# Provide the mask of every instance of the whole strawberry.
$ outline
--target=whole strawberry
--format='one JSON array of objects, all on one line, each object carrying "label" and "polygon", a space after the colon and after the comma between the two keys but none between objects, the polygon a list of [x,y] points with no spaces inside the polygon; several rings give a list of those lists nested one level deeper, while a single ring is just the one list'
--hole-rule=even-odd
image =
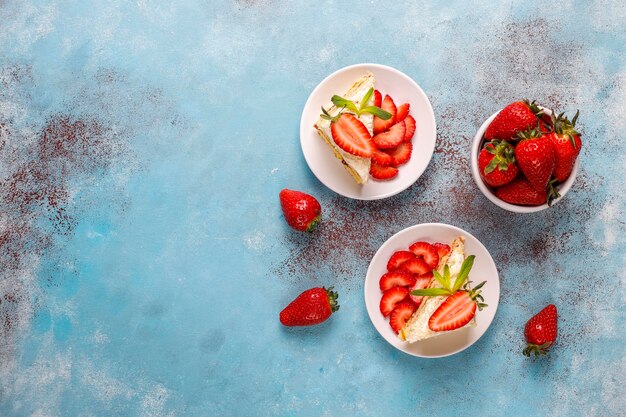
[{"label": "whole strawberry", "polygon": [[582,142],[580,137],[580,133],[575,130],[575,125],[579,114],[578,110],[571,122],[561,113],[556,117],[552,114],[554,131],[545,136],[551,141],[555,152],[556,164],[554,175],[558,182],[564,182],[571,174],[573,167],[582,147]]},{"label": "whole strawberry", "polygon": [[289,226],[296,230],[310,232],[312,232],[321,219],[321,207],[319,202],[311,195],[298,191],[283,189],[279,195],[281,205],[284,216]]},{"label": "whole strawberry", "polygon": [[530,129],[517,135],[521,140],[517,145],[515,149],[515,156],[520,169],[525,176],[537,191],[541,191],[546,190],[548,184],[556,167],[556,158],[552,143],[546,136],[542,136],[538,129]]},{"label": "whole strawberry", "polygon": [[478,158],[479,172],[484,182],[493,187],[497,187],[511,182],[519,173],[519,169],[516,163],[513,146],[509,143],[505,141],[494,140],[486,145],[481,151]]},{"label": "whole strawberry", "polygon": [[485,132],[485,139],[490,140],[496,139],[509,140],[515,140],[518,133],[537,125],[538,118],[542,113],[541,109],[533,102],[527,100],[511,103],[501,110],[488,126]]},{"label": "whole strawberry", "polygon": [[524,355],[529,356],[532,352],[536,355],[545,355],[549,349],[554,343],[557,337],[557,319],[558,321],[557,309],[555,305],[551,304],[543,309],[526,323],[524,333],[527,345],[523,351]]},{"label": "whole strawberry", "polygon": [[546,191],[539,191],[534,188],[526,178],[520,177],[512,182],[498,188],[495,192],[496,196],[502,200],[511,204],[527,206],[538,206],[546,203],[548,199],[548,195]]},{"label": "whole strawberry", "polygon": [[305,291],[301,294],[280,312],[280,322],[286,326],[305,326],[318,324],[323,322],[329,318],[332,314],[340,308],[337,302],[338,294],[332,290],[333,286],[327,289],[323,287],[316,287]]}]

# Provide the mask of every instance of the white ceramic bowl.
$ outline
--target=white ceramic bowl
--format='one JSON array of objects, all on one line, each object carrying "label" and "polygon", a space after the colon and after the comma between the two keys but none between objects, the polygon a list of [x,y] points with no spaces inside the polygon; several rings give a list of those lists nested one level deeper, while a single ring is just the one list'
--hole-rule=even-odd
[{"label": "white ceramic bowl", "polygon": [[[363,200],[383,199],[397,194],[411,186],[422,174],[428,166],[434,151],[436,139],[436,126],[434,112],[427,96],[418,84],[408,76],[395,68],[383,65],[366,63],[353,65],[341,69],[326,77],[311,93],[303,109],[300,126],[300,137],[302,150],[306,161],[314,175],[325,185],[336,193],[349,198]],[[410,103],[410,114],[416,119],[416,130],[413,140],[413,152],[410,160],[400,168],[398,176],[388,181],[378,181],[371,179],[364,185],[357,184],[349,173],[334,155],[331,148],[319,136],[313,126],[319,117],[321,106],[328,103],[333,94],[340,94],[348,89],[354,82],[368,71],[373,72],[375,79],[375,87],[383,93],[392,96],[397,103]]]},{"label": "white ceramic bowl", "polygon": [[[484,142],[483,137],[486,130],[489,125],[499,112],[499,111],[489,117],[481,126],[474,137],[471,152],[471,162],[472,174],[475,182],[482,193],[493,203],[506,210],[518,213],[529,213],[541,211],[550,207],[547,203],[539,206],[524,206],[511,204],[499,199],[488,185],[484,183],[480,175],[478,164],[478,156],[482,147]],[[556,188],[560,195],[560,197],[554,200],[552,204],[553,205],[560,201],[570,189],[575,180],[577,174],[579,163],[578,158],[573,168],[572,172],[567,180],[563,183],[558,185]],[[546,115],[551,115],[552,111],[549,109],[541,107]]]},{"label": "white ceramic bowl", "polygon": [[[427,223],[409,227],[397,233],[388,239],[377,251],[369,265],[364,285],[364,292],[366,308],[371,321],[378,332],[386,341],[396,348],[410,355],[426,358],[435,358],[447,356],[457,353],[467,348],[477,341],[487,330],[493,321],[499,304],[500,284],[497,268],[491,256],[483,244],[471,234],[457,227],[440,223]],[[440,242],[448,244],[459,236],[465,236],[465,254],[477,256],[469,277],[475,283],[487,281],[481,292],[488,306],[476,315],[477,326],[442,335],[422,341],[410,343],[401,340],[390,327],[388,319],[384,318],[380,311],[380,300],[382,296],[379,285],[380,278],[387,270],[387,263],[391,255],[398,250],[406,250],[413,243],[417,241]]]}]

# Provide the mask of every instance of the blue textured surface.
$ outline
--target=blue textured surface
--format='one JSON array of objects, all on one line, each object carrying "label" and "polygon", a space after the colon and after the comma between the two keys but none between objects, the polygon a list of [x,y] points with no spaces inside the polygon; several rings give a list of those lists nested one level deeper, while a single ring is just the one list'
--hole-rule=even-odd
[{"label": "blue textured surface", "polygon": [[[299,5],[281,1],[95,2],[0,1],[0,362],[0,416],[417,416],[498,415],[626,416],[625,287],[624,133],[626,129],[626,3],[615,1],[575,1],[552,7],[543,1],[481,2],[452,1],[441,5],[373,1],[354,9],[353,2],[328,1]],[[388,200],[367,203],[346,200],[325,189],[311,174],[299,149],[299,117],[307,96],[319,81],[338,68],[360,62],[376,62],[396,67],[416,80],[431,98],[438,124],[437,150],[427,171],[410,189]],[[405,226],[434,221],[450,223],[470,231],[488,247],[500,271],[503,292],[496,320],[482,339],[463,353],[440,360],[417,359],[395,350],[378,335],[367,317],[361,288],[369,260],[383,241]],[[483,119],[512,100],[526,97],[571,113],[580,108],[584,144],[579,175],[569,195],[552,209],[534,215],[515,215],[498,209],[480,195],[469,174],[470,139]],[[340,293],[341,311],[320,327],[287,331],[278,324],[277,312],[301,291],[315,285],[333,285]],[[530,360],[521,355],[523,323],[549,301],[557,305],[561,314],[559,343],[547,359]],[[277,195],[284,186],[316,194],[324,209],[324,221],[317,233],[306,237],[290,230],[283,221]],[[69,141],[65,153],[53,147],[54,137]]]}]

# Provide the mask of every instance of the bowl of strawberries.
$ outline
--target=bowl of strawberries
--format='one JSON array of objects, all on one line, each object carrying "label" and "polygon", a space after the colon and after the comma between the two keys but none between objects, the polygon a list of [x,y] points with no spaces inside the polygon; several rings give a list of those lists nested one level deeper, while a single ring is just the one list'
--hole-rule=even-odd
[{"label": "bowl of strawberries", "polygon": [[549,109],[526,100],[512,103],[490,117],[484,122],[474,137],[471,156],[472,172],[474,180],[481,191],[489,200],[500,207],[513,212],[522,213],[537,212],[550,207],[562,198],[571,188],[575,180],[579,164],[578,159],[582,146],[581,135],[575,128],[579,113],[577,112],[571,120],[563,113],[557,114]]}]

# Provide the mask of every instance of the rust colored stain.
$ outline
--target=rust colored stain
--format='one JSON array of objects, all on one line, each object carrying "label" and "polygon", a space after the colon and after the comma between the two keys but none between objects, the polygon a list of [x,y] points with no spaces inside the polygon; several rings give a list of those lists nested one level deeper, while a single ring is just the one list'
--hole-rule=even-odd
[{"label": "rust colored stain", "polygon": [[8,121],[0,122],[2,132],[0,145],[1,157],[6,166],[10,168],[8,174],[0,180],[0,253],[1,274],[10,285],[0,288],[0,340],[8,340],[21,320],[26,320],[18,312],[20,302],[29,303],[29,289],[18,284],[33,258],[42,254],[53,246],[53,235],[66,235],[71,233],[75,225],[68,182],[83,175],[92,174],[106,167],[115,151],[108,130],[97,120],[90,118],[79,118],[65,114],[56,114],[49,118],[32,145],[25,152],[16,152],[8,147],[8,141],[16,142],[30,140],[12,131]]}]

